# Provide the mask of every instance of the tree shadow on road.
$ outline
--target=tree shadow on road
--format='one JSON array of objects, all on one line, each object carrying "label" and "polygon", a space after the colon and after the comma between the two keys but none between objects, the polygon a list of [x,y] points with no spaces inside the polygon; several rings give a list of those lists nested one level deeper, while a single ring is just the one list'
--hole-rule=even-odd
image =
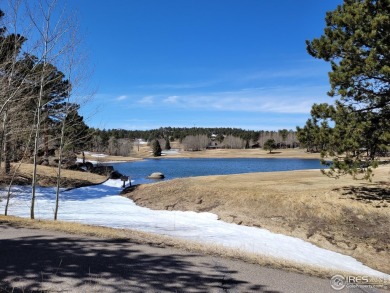
[{"label": "tree shadow on road", "polygon": [[44,235],[33,236],[0,240],[1,253],[0,258],[0,292],[115,292],[241,292],[246,291],[267,292],[265,286],[249,284],[232,276],[235,272],[225,267],[211,263],[203,263],[194,265],[193,259],[198,256],[193,254],[159,253],[159,248],[151,247],[147,253],[138,245],[125,240],[114,240],[74,237],[57,237]]}]

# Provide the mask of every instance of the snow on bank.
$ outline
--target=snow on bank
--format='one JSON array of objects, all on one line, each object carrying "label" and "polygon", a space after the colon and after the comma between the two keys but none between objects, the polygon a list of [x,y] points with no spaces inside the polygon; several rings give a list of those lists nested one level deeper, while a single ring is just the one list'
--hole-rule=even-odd
[{"label": "snow on bank", "polygon": [[[85,160],[85,162],[87,162],[91,163],[95,166],[99,164],[101,165],[105,165],[117,163],[123,163],[128,161],[105,161],[89,160]],[[76,161],[76,163],[83,163],[83,159],[81,158],[77,158]]]},{"label": "snow on bank", "polygon": [[169,150],[164,150],[163,149],[162,154],[169,155],[175,155],[180,153],[180,150],[178,149],[171,149]]},{"label": "snow on bank", "polygon": [[[272,233],[268,230],[227,223],[217,220],[216,214],[174,211],[155,211],[138,206],[131,200],[118,195],[122,185],[121,180],[109,180],[100,185],[80,188],[62,192],[59,213],[59,220],[70,221],[117,228],[127,228],[177,237],[200,242],[216,244],[239,249],[245,251],[284,259],[308,265],[312,265],[327,269],[344,271],[354,273],[389,278],[390,276],[365,266],[354,258],[324,249],[318,247],[300,239],[279,234]],[[37,188],[36,218],[47,219],[53,219],[55,192],[54,188],[41,188]],[[13,189],[14,196],[11,201],[11,205],[8,214],[23,217],[29,217],[30,187],[24,187],[18,186]],[[5,200],[0,202],[0,210],[4,209]],[[0,191],[0,198],[5,195],[5,191]]]}]

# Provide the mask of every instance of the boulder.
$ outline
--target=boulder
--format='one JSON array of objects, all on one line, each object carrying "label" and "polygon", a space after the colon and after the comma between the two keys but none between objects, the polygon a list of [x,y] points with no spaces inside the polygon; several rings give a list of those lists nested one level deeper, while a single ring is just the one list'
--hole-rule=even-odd
[{"label": "boulder", "polygon": [[151,179],[164,179],[165,177],[163,173],[159,172],[155,172],[151,174],[146,178]]}]

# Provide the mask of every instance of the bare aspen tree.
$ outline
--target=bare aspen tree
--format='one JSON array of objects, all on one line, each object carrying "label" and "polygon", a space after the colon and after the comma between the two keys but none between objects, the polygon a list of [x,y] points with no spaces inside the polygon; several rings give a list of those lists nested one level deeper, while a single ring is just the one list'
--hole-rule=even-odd
[{"label": "bare aspen tree", "polygon": [[42,118],[45,95],[47,94],[46,90],[51,90],[50,85],[58,81],[59,77],[52,74],[55,70],[54,66],[68,48],[64,47],[63,38],[66,37],[66,33],[69,28],[68,19],[64,18],[64,11],[55,12],[57,1],[48,1],[40,0],[34,8],[27,5],[28,14],[38,37],[36,49],[36,55],[38,59],[39,66],[37,66],[36,75],[37,85],[39,89],[36,99],[36,116],[34,136],[33,158],[32,192],[31,197],[30,216],[32,220],[36,216],[34,211],[36,194],[38,155]]},{"label": "bare aspen tree", "polygon": [[[91,90],[82,87],[87,83],[86,81],[89,75],[88,68],[86,65],[86,57],[80,51],[80,44],[81,42],[77,25],[77,20],[74,15],[70,15],[67,24],[67,35],[64,46],[68,49],[64,54],[64,58],[60,58],[63,62],[62,67],[67,78],[68,84],[64,89],[66,98],[65,105],[56,118],[60,123],[61,128],[60,133],[60,137],[55,139],[59,140],[58,151],[57,181],[56,184],[56,199],[54,216],[54,220],[57,220],[59,207],[61,180],[61,172],[63,165],[63,161],[67,151],[69,160],[69,152],[73,155],[77,151],[84,150],[85,146],[85,142],[91,139],[91,134],[88,130],[88,126],[84,123],[83,118],[78,114],[79,104],[83,103],[87,103],[93,94],[85,94]],[[83,96],[82,101],[80,97]]]},{"label": "bare aspen tree", "polygon": [[224,139],[224,141],[223,141],[226,148],[235,149],[241,149],[245,147],[245,142],[242,138],[231,135],[227,135]]},{"label": "bare aspen tree", "polygon": [[[61,180],[61,173],[63,157],[63,153],[65,141],[65,135],[66,121],[69,114],[71,105],[70,104],[70,92],[71,90],[70,85],[67,89],[67,93],[65,93],[67,96],[67,100],[64,113],[62,118],[61,127],[60,140],[58,152],[59,152],[58,156],[58,160],[56,190],[56,196],[54,216],[54,220],[57,220],[58,215],[59,203],[60,194]],[[67,59],[68,63],[68,78],[72,81],[72,77],[74,62],[74,58],[73,54],[69,54]]]},{"label": "bare aspen tree", "polygon": [[[1,142],[0,163],[4,158],[4,170],[6,175],[9,175],[11,168],[11,155],[15,159],[21,156],[22,158],[26,156],[28,151],[29,139],[25,140],[25,136],[28,132],[28,127],[24,127],[27,125],[24,115],[20,115],[22,106],[26,101],[26,83],[28,72],[24,66],[25,60],[21,55],[22,46],[26,40],[28,25],[24,24],[20,25],[21,13],[21,0],[9,0],[2,8],[7,8],[6,21],[0,26],[4,25],[0,30],[0,82],[1,86],[0,97],[0,114],[2,114]],[[21,160],[19,164],[15,169],[13,173],[10,177],[4,214],[7,215],[11,194],[11,188],[17,171],[20,166]],[[0,19],[3,20],[4,13],[0,11]]]},{"label": "bare aspen tree", "polygon": [[[7,32],[0,24],[0,111],[1,118],[0,141],[1,153],[4,157],[6,174],[10,169],[10,160],[19,161],[19,167],[23,158],[32,156],[30,152],[32,147],[33,168],[30,217],[34,219],[34,212],[37,175],[37,167],[41,153],[44,148],[44,158],[49,159],[49,144],[54,143],[56,147],[59,140],[58,156],[57,196],[55,214],[57,219],[59,191],[64,150],[71,147],[73,152],[88,138],[88,128],[76,111],[80,108],[77,104],[70,101],[70,93],[79,78],[75,78],[76,55],[75,51],[77,34],[74,24],[74,20],[65,16],[65,10],[59,11],[56,7],[56,1],[39,0],[33,8],[28,1],[17,0],[8,0],[8,12],[10,21],[6,23],[13,29]],[[21,5],[28,17],[23,18],[22,27],[34,30],[30,34],[17,35],[18,28],[19,12]],[[11,191],[12,182],[18,167],[14,171],[9,186],[5,214],[7,214]],[[21,51],[21,47],[26,39],[24,36],[28,36],[27,40],[32,41],[30,50]],[[68,79],[58,68],[65,69]],[[4,14],[0,11],[0,21]],[[70,82],[71,78],[73,84],[71,88]]]},{"label": "bare aspen tree", "polygon": [[119,148],[119,155],[122,156],[130,156],[131,151],[133,147],[133,141],[127,138],[123,138],[118,140]]},{"label": "bare aspen tree", "polygon": [[197,151],[206,149],[207,147],[210,143],[210,138],[206,135],[188,135],[190,136],[186,136],[182,142],[183,146],[184,146],[184,150],[188,150]]}]

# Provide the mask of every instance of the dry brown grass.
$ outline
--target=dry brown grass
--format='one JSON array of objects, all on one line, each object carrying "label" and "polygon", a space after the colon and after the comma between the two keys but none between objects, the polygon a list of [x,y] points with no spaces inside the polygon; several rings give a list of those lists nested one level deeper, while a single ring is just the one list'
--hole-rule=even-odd
[{"label": "dry brown grass", "polygon": [[182,151],[178,154],[167,155],[167,157],[175,157],[198,158],[305,158],[310,159],[312,158],[319,159],[320,155],[317,153],[308,153],[301,149],[284,149],[276,150],[271,153],[261,149],[217,149],[213,150],[207,150],[192,152],[194,151]]},{"label": "dry brown grass", "polygon": [[[107,178],[107,177],[92,173],[61,169],[61,187],[75,187],[93,184],[103,183]],[[38,181],[38,185],[43,186],[54,186],[56,183],[57,171],[57,167],[41,166],[37,166]],[[16,175],[13,182],[16,184],[28,183],[31,181],[33,170],[33,165],[24,163],[22,164],[12,164],[12,172],[17,169]],[[12,176],[5,176],[3,173],[0,177],[0,183],[8,184],[12,178]]]},{"label": "dry brown grass", "polygon": [[[302,149],[282,149],[276,150],[271,153],[261,149],[214,149],[216,150],[191,151],[184,151],[180,150],[178,154],[169,154],[160,158],[166,157],[171,158],[173,157],[178,158],[306,158],[310,159],[312,158],[319,159],[320,155],[317,153],[308,153]],[[153,157],[150,146],[142,145],[139,151],[135,146],[133,149],[133,153],[134,157],[141,158],[146,158]],[[181,145],[177,143],[172,143],[170,147],[180,149]]]},{"label": "dry brown grass", "polygon": [[[317,159],[321,158],[319,153],[308,153],[302,149],[282,149],[276,150],[271,153],[262,149],[220,149],[196,151],[183,151],[181,146],[177,141],[170,144],[172,148],[179,149],[179,153],[175,154],[170,154],[159,157],[160,158],[290,158]],[[112,162],[121,161],[129,162],[142,159],[143,158],[152,158],[153,156],[150,146],[144,145],[140,145],[139,150],[137,145],[133,147],[132,156],[128,157],[116,156],[96,157],[89,155],[85,156],[86,160],[89,160],[101,162],[105,162],[112,161]]]},{"label": "dry brown grass", "polygon": [[383,166],[375,170],[374,183],[355,181],[348,177],[335,180],[322,175],[318,170],[261,173],[187,178],[141,186],[127,195],[139,205],[156,209],[206,211],[216,213],[223,221],[252,226],[262,227],[272,231],[301,238],[328,249],[352,256],[369,266],[390,274],[390,229],[390,189],[389,182],[390,166]]},{"label": "dry brown grass", "polygon": [[294,262],[281,259],[244,252],[240,250],[218,246],[219,245],[204,244],[176,238],[126,229],[116,229],[104,227],[79,224],[80,223],[58,221],[36,220],[31,220],[17,217],[0,215],[0,223],[6,223],[15,227],[22,228],[45,229],[43,230],[62,232],[82,236],[96,237],[106,239],[123,239],[133,243],[150,245],[161,247],[170,247],[190,252],[241,260],[251,263],[258,264],[263,266],[295,272],[324,278],[328,278],[336,274],[341,274],[346,275],[348,272],[329,270],[314,266],[304,265]]},{"label": "dry brown grass", "polygon": [[[129,162],[141,160],[141,158],[133,157],[115,156],[108,156],[108,155],[104,157],[97,157],[90,155],[85,155],[86,162],[87,161],[95,161],[103,163],[108,162]],[[82,159],[82,155],[78,155],[78,158]]]}]

